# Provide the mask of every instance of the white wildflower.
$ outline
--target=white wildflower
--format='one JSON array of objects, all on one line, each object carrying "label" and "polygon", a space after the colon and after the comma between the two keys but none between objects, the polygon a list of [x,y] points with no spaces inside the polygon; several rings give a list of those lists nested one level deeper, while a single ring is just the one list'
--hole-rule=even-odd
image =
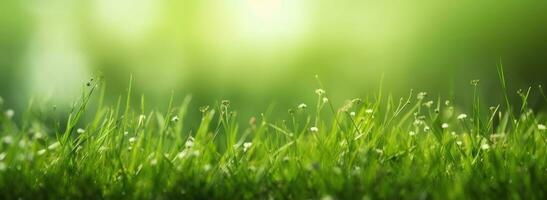
[{"label": "white wildflower", "polygon": [[322,100],[323,103],[327,103],[329,101],[327,97],[323,97]]},{"label": "white wildflower", "polygon": [[416,132],[415,131],[411,131],[410,130],[409,135],[412,136],[416,135]]},{"label": "white wildflower", "polygon": [[435,103],[433,101],[429,101],[423,104],[423,105],[429,108],[433,106],[432,105]]},{"label": "white wildflower", "polygon": [[489,144],[485,143],[481,145],[481,149],[486,150],[488,150],[490,148]]},{"label": "white wildflower", "polygon": [[320,130],[316,127],[311,127],[310,130],[311,132],[316,133]]},{"label": "white wildflower", "polygon": [[420,100],[424,99],[427,95],[427,93],[425,92],[420,92],[419,94],[418,92],[417,99]]},{"label": "white wildflower", "polygon": [[243,151],[246,152],[247,152],[247,151],[252,145],[252,143],[251,142],[247,142],[243,144]]},{"label": "white wildflower", "polygon": [[77,133],[81,134],[86,132],[85,131],[85,130],[81,128],[79,128],[77,129]]},{"label": "white wildflower", "polygon": [[179,121],[179,117],[178,116],[174,116],[171,120],[173,122],[178,122]]},{"label": "white wildflower", "polygon": [[190,148],[194,146],[194,139],[191,135],[186,142],[185,145],[187,148]]},{"label": "white wildflower", "polygon": [[129,143],[134,144],[132,143],[136,142],[137,138],[136,137],[133,137],[129,138]]},{"label": "white wildflower", "polygon": [[456,141],[456,143],[459,147],[460,146],[464,143],[461,141]]},{"label": "white wildflower", "polygon": [[467,118],[467,115],[465,114],[462,114],[458,115],[457,119],[459,120],[463,120]]},{"label": "white wildflower", "polygon": [[307,107],[307,105],[303,103],[297,106],[299,107],[297,108],[302,109],[306,109]]},{"label": "white wildflower", "polygon": [[445,123],[444,123],[440,126],[444,129],[447,129],[449,126],[449,124]]},{"label": "white wildflower", "polygon": [[317,95],[321,96],[325,94],[325,90],[321,89],[316,89],[315,92]]},{"label": "white wildflower", "polygon": [[350,112],[350,116],[354,116],[352,117],[356,116],[356,113],[355,112]]},{"label": "white wildflower", "polygon": [[545,125],[541,124],[538,124],[537,126],[538,130],[539,130],[543,131],[547,129]]},{"label": "white wildflower", "polygon": [[424,128],[424,132],[428,132],[430,129],[430,127],[429,126],[425,126]]}]

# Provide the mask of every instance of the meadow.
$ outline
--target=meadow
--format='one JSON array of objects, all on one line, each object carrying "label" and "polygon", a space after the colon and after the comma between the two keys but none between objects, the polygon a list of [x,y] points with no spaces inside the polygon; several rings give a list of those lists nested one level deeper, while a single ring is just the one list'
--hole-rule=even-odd
[{"label": "meadow", "polygon": [[[541,86],[533,86],[517,93],[509,92],[501,69],[499,91],[505,96],[505,101],[493,106],[484,106],[481,102],[481,86],[478,80],[470,80],[469,91],[474,93],[472,107],[461,107],[454,104],[454,100],[425,92],[410,90],[408,95],[400,98],[392,96],[381,88],[371,96],[352,99],[337,107],[330,99],[329,92],[318,79],[318,89],[310,89],[308,95],[316,95],[316,102],[303,102],[290,108],[275,108],[256,112],[256,117],[241,119],[229,100],[221,100],[216,104],[197,107],[189,106],[193,97],[188,96],[181,102],[175,102],[172,97],[164,110],[151,110],[144,94],[139,102],[132,102],[132,90],[130,81],[127,91],[113,105],[105,102],[105,86],[100,77],[85,84],[82,96],[74,104],[68,114],[57,111],[55,106],[31,101],[27,110],[17,111],[4,107],[4,102],[0,100],[0,199],[547,199],[547,171],[546,125],[547,115],[545,111],[531,109],[527,103],[530,98],[538,98],[547,103],[547,98]],[[287,109],[281,120],[276,120],[269,114],[274,109]],[[199,113],[202,117],[189,125],[189,113]],[[514,103],[509,100],[514,94],[522,100]]]}]

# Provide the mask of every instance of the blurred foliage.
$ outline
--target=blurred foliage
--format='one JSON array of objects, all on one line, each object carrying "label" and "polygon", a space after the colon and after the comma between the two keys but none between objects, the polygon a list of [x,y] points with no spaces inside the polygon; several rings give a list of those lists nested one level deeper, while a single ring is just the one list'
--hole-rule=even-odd
[{"label": "blurred foliage", "polygon": [[130,73],[134,76],[136,94],[146,93],[149,101],[162,105],[167,103],[166,97],[174,90],[180,100],[186,93],[192,93],[197,104],[212,104],[216,100],[231,99],[241,112],[264,110],[271,102],[283,107],[313,100],[313,91],[317,86],[314,75],[318,74],[335,101],[341,104],[344,99],[373,94],[379,87],[381,76],[385,77],[383,89],[399,97],[412,88],[454,98],[467,105],[471,102],[469,80],[480,79],[487,103],[499,102],[501,97],[495,67],[502,60],[506,70],[511,94],[518,89],[541,84],[547,85],[547,39],[547,22],[546,1],[519,2],[477,1],[442,2],[432,1],[409,2],[304,0],[300,1],[280,0],[192,1],[148,0],[57,0],[35,1],[3,0],[0,4],[0,95],[13,107],[24,107],[29,96],[48,97],[58,102],[71,101],[78,96],[82,86],[99,71],[105,74],[111,100],[126,89]]}]

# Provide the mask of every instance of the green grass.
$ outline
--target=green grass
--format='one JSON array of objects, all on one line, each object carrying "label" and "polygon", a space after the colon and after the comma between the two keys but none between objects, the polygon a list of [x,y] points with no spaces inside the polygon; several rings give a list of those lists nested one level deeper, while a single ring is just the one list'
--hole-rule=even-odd
[{"label": "green grass", "polygon": [[[115,105],[104,104],[105,89],[99,81],[91,81],[65,120],[59,121],[59,114],[50,107],[30,104],[27,112],[15,112],[15,116],[21,114],[19,121],[0,102],[0,137],[0,199],[257,199],[533,199],[546,199],[547,176],[546,113],[529,110],[527,102],[531,90],[519,93],[523,102],[510,103],[505,92],[505,105],[488,108],[481,106],[478,82],[473,81],[470,90],[475,92],[472,108],[461,108],[442,98],[411,92],[407,97],[396,99],[379,92],[372,98],[350,100],[340,108],[336,108],[324,90],[316,90],[317,102],[297,105],[289,110],[283,120],[271,120],[268,111],[248,120],[238,118],[229,101],[222,101],[218,104],[198,108],[189,106],[190,96],[178,103],[171,100],[165,112],[147,110],[143,97],[139,107],[131,107],[131,86],[124,100],[120,97]],[[202,116],[198,124],[187,124],[190,112],[200,112]],[[541,100],[547,100],[539,86]],[[501,87],[506,91],[504,80]]]}]

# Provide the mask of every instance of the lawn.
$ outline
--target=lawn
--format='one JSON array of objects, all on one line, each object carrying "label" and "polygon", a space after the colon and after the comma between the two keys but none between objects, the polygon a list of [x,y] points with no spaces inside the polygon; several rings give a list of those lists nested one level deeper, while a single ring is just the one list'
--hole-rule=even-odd
[{"label": "lawn", "polygon": [[[132,102],[131,83],[126,94],[112,105],[106,104],[104,92],[107,88],[100,78],[85,84],[83,94],[68,113],[59,113],[54,106],[30,103],[26,111],[16,111],[0,106],[0,199],[547,199],[547,149],[546,112],[532,110],[527,103],[529,98],[538,98],[547,103],[543,87],[533,86],[517,94],[523,101],[511,102],[502,73],[499,91],[505,95],[505,101],[491,107],[483,106],[480,97],[480,82],[472,81],[467,87],[474,93],[473,106],[463,107],[453,104],[453,99],[411,90],[407,96],[399,98],[381,90],[367,97],[351,99],[338,108],[330,99],[329,92],[319,81],[319,89],[310,89],[308,94],[317,96],[317,102],[304,102],[291,108],[271,108],[288,110],[281,120],[273,120],[268,111],[256,111],[256,117],[241,120],[229,100],[219,100],[218,104],[200,107],[190,106],[191,96],[187,96],[182,102],[170,101],[165,110],[151,110],[142,96],[142,102]],[[188,124],[189,113],[201,113],[201,119],[195,124]]]}]

